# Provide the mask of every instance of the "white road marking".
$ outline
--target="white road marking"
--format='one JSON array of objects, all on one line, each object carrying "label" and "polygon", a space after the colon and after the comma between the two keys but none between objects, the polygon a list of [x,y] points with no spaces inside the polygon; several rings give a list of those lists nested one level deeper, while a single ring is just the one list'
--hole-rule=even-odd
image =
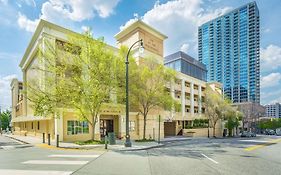
[{"label": "white road marking", "polygon": [[1,146],[3,149],[8,150],[15,149],[15,147],[13,146]]},{"label": "white road marking", "polygon": [[67,171],[53,171],[47,170],[43,171],[35,170],[20,170],[4,169],[0,169],[0,174],[3,175],[69,175],[73,172]]},{"label": "white road marking", "polygon": [[262,143],[268,143],[270,141],[262,140],[240,140],[238,141],[245,142],[249,142]]},{"label": "white road marking", "polygon": [[82,165],[88,163],[88,161],[72,161],[56,160],[31,160],[27,161],[21,163],[23,164],[44,164],[48,165],[46,164],[51,165],[53,164],[56,165],[54,164],[59,165]]},{"label": "white road marking", "polygon": [[210,158],[204,154],[202,153],[200,154],[209,160],[216,164],[218,164],[218,162],[214,160],[211,158]]},{"label": "white road marking", "polygon": [[67,158],[95,158],[101,156],[99,155],[50,155],[47,157],[52,157]]}]

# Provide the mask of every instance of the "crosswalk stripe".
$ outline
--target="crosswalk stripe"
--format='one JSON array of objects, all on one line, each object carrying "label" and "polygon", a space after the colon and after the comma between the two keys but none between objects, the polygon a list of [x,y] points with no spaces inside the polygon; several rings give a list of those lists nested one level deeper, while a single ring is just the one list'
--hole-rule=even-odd
[{"label": "crosswalk stripe", "polygon": [[0,174],[3,175],[69,175],[73,172],[69,171],[56,171],[44,170],[46,171],[38,170],[21,170],[5,169],[0,169]]},{"label": "crosswalk stripe", "polygon": [[88,161],[73,161],[57,160],[31,160],[27,161],[21,163],[23,164],[46,164],[50,165],[54,164],[59,165],[82,165],[88,163]]},{"label": "crosswalk stripe", "polygon": [[6,150],[15,149],[15,147],[13,146],[1,146],[2,148]]},{"label": "crosswalk stripe", "polygon": [[95,158],[101,156],[99,155],[65,155],[61,154],[63,155],[49,155],[48,157],[65,158]]}]

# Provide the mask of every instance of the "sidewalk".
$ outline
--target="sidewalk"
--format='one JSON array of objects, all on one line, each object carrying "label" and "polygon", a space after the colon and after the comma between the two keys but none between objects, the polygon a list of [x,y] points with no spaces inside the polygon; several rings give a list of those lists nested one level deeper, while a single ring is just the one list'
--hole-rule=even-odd
[{"label": "sidewalk", "polygon": [[[30,144],[34,146],[49,146],[48,144],[48,140],[46,139],[45,138],[45,143],[43,143],[43,139],[38,137],[26,136],[14,135],[8,134],[10,135],[5,135],[5,136],[10,138],[21,142],[25,144]],[[81,146],[77,144],[73,143],[61,142],[59,142],[59,148],[76,149],[91,149],[99,147],[105,147],[102,145],[85,145]],[[56,147],[56,142],[55,140],[51,140],[50,143],[51,146]],[[50,148],[52,147],[48,147]]]},{"label": "sidewalk", "polygon": [[[161,143],[159,144],[156,142],[136,142],[132,141],[132,147],[125,147],[124,145],[124,141],[122,140],[116,140],[116,144],[114,145],[109,145],[108,143],[108,150],[119,151],[125,151],[144,150],[162,146],[165,145]],[[47,139],[45,140],[45,144],[41,143],[43,142],[42,138],[37,137],[27,136],[14,135],[8,134],[10,135],[5,135],[5,136],[21,142],[25,144],[29,144],[35,146],[50,148],[56,148],[56,142],[55,140],[51,140],[51,146],[50,146],[46,143],[48,143]],[[91,145],[79,145],[74,143],[60,142],[59,143],[59,148],[72,149],[93,149],[100,148],[104,149],[105,148],[105,144]]]}]

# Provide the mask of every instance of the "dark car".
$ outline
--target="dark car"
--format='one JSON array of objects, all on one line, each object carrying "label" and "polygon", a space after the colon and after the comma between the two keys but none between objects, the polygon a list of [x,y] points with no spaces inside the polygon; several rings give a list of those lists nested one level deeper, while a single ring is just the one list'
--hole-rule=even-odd
[{"label": "dark car", "polygon": [[251,137],[256,137],[256,133],[254,132],[248,132]]},{"label": "dark car", "polygon": [[244,131],[241,133],[241,137],[251,137],[250,133],[248,131]]},{"label": "dark car", "polygon": [[274,130],[268,129],[270,130],[266,130],[266,134],[269,135],[275,135],[276,134]]}]

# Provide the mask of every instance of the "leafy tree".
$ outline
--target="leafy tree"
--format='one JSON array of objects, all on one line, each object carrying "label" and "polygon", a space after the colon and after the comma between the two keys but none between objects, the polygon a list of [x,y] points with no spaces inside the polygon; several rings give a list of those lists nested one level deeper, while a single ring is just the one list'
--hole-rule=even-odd
[{"label": "leafy tree", "polygon": [[95,130],[98,120],[100,112],[103,108],[109,105],[118,107],[116,97],[124,81],[124,60],[121,51],[119,54],[113,53],[113,49],[106,45],[102,39],[94,39],[89,31],[82,35],[74,34],[69,35],[68,42],[58,41],[49,40],[45,39],[41,44],[45,47],[41,47],[38,56],[38,65],[33,67],[34,71],[45,78],[40,79],[38,84],[38,79],[30,80],[28,84],[27,97],[33,104],[35,115],[46,116],[54,116],[65,109],[71,109],[75,111],[79,120],[87,121],[91,126],[93,131],[92,135],[92,139],[95,140]]},{"label": "leafy tree", "polygon": [[169,110],[173,109],[177,111],[179,106],[176,102],[172,97],[169,90],[166,87],[167,83],[176,78],[175,77],[175,72],[161,64],[158,64],[155,59],[151,58],[142,58],[142,62],[139,66],[134,66],[131,70],[130,90],[131,104],[138,111],[142,114],[144,118],[144,122],[143,139],[146,140],[146,124],[148,113],[154,108],[163,108]]},{"label": "leafy tree", "polygon": [[225,127],[228,129],[229,133],[228,135],[229,137],[233,135],[233,129],[236,128],[236,130],[239,125],[239,116],[236,114],[239,112],[233,109],[229,109],[231,110],[227,111],[226,116],[226,120]]},{"label": "leafy tree", "polygon": [[11,115],[11,111],[7,110],[3,112],[2,112],[0,116],[0,125],[1,123],[0,128],[2,128],[4,131],[6,128],[10,128]]},{"label": "leafy tree", "polygon": [[279,117],[278,119],[274,119],[261,121],[259,122],[258,127],[261,129],[276,129],[281,127],[281,120]]},{"label": "leafy tree", "polygon": [[223,99],[222,95],[218,92],[214,90],[209,86],[207,86],[206,91],[207,96],[206,97],[206,115],[208,116],[211,126],[213,129],[213,137],[216,137],[216,132],[215,134],[216,126],[219,120],[223,120],[225,118],[226,114],[230,109],[231,111],[231,105],[230,100],[226,99]]}]

